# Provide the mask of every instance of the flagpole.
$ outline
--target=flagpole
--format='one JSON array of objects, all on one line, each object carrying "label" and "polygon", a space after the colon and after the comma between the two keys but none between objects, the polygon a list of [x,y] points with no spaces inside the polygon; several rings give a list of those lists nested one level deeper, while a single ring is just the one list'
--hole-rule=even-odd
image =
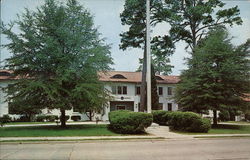
[{"label": "flagpole", "polygon": [[146,76],[147,84],[147,112],[150,113],[151,113],[151,60],[150,47],[151,49],[150,44],[150,0],[146,0],[146,45],[147,61],[147,73],[146,71],[147,78]]}]

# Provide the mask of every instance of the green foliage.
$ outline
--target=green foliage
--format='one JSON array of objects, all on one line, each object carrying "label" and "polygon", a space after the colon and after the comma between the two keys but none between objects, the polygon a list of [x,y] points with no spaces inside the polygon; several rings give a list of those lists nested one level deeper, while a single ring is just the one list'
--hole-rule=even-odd
[{"label": "green foliage", "polygon": [[161,125],[168,125],[168,124],[171,119],[171,115],[173,112],[166,111],[162,110],[157,110],[152,112],[153,118],[153,122],[158,124]]},{"label": "green foliage", "polygon": [[157,83],[155,75],[155,73],[153,65],[151,65],[151,109],[154,110],[158,110],[159,108],[159,98],[158,94]]},{"label": "green foliage", "polygon": [[46,119],[46,115],[39,115],[36,117],[36,121],[39,122],[44,122]]},{"label": "green foliage", "polygon": [[[186,111],[191,111],[199,113],[203,113],[208,110],[228,110],[234,106],[237,110],[242,109],[243,104],[245,103],[242,98],[244,94],[250,92],[250,71],[249,59],[246,59],[249,55],[250,40],[243,44],[235,47],[230,43],[231,39],[228,35],[228,32],[222,27],[217,27],[209,32],[208,36],[201,41],[200,45],[195,48],[193,56],[188,62],[188,69],[181,74],[181,82],[177,85],[175,98],[181,110]],[[218,123],[215,116],[214,124]]]},{"label": "green foliage", "polygon": [[0,128],[0,137],[62,137],[62,139],[66,136],[70,137],[75,136],[120,136],[120,134],[117,134],[107,129],[107,125],[100,125],[102,124],[96,125],[88,125],[83,124],[79,125],[68,125],[65,129],[60,126],[55,125],[45,126],[31,126],[23,127],[19,126],[15,127],[4,127]]},{"label": "green foliage", "polygon": [[81,120],[81,116],[71,116],[71,119],[74,121],[80,121]]},{"label": "green foliage", "polygon": [[[14,54],[7,61],[7,68],[14,71],[13,74],[19,78],[16,83],[10,84],[6,91],[8,95],[8,101],[16,105],[21,104],[25,107],[32,107],[37,109],[41,109],[46,107],[50,109],[60,109],[62,113],[74,107],[84,111],[85,106],[100,106],[107,101],[107,92],[103,88],[103,84],[98,81],[98,72],[110,69],[109,65],[113,63],[110,55],[109,46],[105,44],[103,39],[101,39],[96,28],[94,28],[93,18],[87,9],[77,3],[76,0],[68,0],[66,4],[58,2],[54,0],[46,0],[44,4],[35,11],[26,10],[15,22],[9,24],[9,26],[3,25],[2,32],[11,42],[4,46]],[[15,33],[12,29],[14,26],[20,29],[20,33]],[[65,122],[61,124],[64,126]]]},{"label": "green foliage", "polygon": [[245,120],[250,121],[250,112],[246,112],[248,113],[245,113]]},{"label": "green foliage", "polygon": [[11,117],[8,115],[2,115],[4,116],[0,117],[0,125],[2,126],[7,123],[10,122],[11,122]]},{"label": "green foliage", "polygon": [[[65,121],[67,121],[71,118],[70,117],[69,115],[65,115]],[[62,116],[60,116],[59,118],[61,121],[62,117]]]},{"label": "green foliage", "polygon": [[161,125],[169,125],[171,129],[180,131],[195,132],[209,132],[207,131],[211,128],[211,124],[210,120],[202,118],[198,114],[191,112],[172,112],[160,110],[156,111],[154,111],[152,112],[153,118],[153,122],[154,122]]},{"label": "green foliage", "polygon": [[153,120],[153,118],[151,114],[139,112],[134,112],[125,110],[122,111],[113,111],[109,113],[109,119],[110,123],[109,128],[115,132],[119,133],[123,133],[132,134],[142,133],[145,131],[144,129],[150,126]]},{"label": "green foliage", "polygon": [[224,111],[220,111],[219,116],[219,120],[224,121],[229,121],[230,120],[230,116],[229,111],[225,110]]},{"label": "green foliage", "polygon": [[[34,102],[27,103],[23,104],[25,103],[18,103],[19,101],[18,99],[17,101],[9,102],[9,106],[8,104],[9,109],[9,113],[11,114],[15,114],[24,115],[28,120],[26,121],[32,121],[32,118],[37,114],[41,113],[41,108],[39,107],[33,107],[36,105],[32,103]],[[20,96],[19,98],[21,98]]]},{"label": "green foliage", "polygon": [[202,119],[198,114],[191,112],[172,112],[171,117],[171,119],[169,123],[171,127],[171,129],[175,130],[191,132],[209,132],[207,131],[211,128],[211,124],[210,120],[206,119]]},{"label": "green foliage", "polygon": [[[128,25],[129,27],[128,31],[126,31],[120,34],[121,40],[120,48],[124,50],[130,47],[137,48],[143,48],[145,54],[146,30],[146,1],[142,0],[125,0],[124,11],[120,14],[122,25]],[[171,40],[170,36],[166,35],[156,36],[152,38],[151,45],[153,64],[158,74],[162,73],[167,74],[171,72],[172,67],[169,63],[170,61],[168,57],[173,53],[174,49],[174,45]],[[160,18],[159,11],[161,10],[163,3],[161,0],[151,0],[150,8],[151,18],[151,29],[153,29],[156,24],[160,22],[158,19]],[[144,61],[141,60],[141,63],[145,63],[146,56],[144,53]],[[140,70],[143,70],[143,67],[141,65]]]},{"label": "green foliage", "polygon": [[226,24],[231,26],[235,24],[239,25],[242,24],[242,20],[239,16],[240,12],[238,6],[226,9],[222,9],[225,4],[219,0],[209,0],[205,1],[197,0],[190,0],[180,1],[166,0],[163,6],[159,11],[160,18],[162,21],[166,21],[171,24],[170,35],[174,42],[177,42],[181,40],[185,41],[189,47],[193,50],[202,38],[207,35],[209,29],[219,25],[226,25]]},{"label": "green foliage", "polygon": [[47,122],[54,122],[54,121],[59,119],[58,116],[54,115],[46,115],[45,118]]}]

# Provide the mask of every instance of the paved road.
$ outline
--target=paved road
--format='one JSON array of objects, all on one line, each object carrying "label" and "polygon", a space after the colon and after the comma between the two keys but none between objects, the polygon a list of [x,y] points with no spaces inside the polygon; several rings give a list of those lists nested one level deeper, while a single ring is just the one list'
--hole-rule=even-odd
[{"label": "paved road", "polygon": [[43,159],[58,160],[62,159],[75,160],[73,159],[94,160],[167,160],[216,160],[250,160],[250,139],[206,139],[168,140],[157,140],[123,141],[108,141],[76,142],[61,142],[55,143],[55,142],[36,144],[0,144],[0,159],[17,159],[22,160],[31,159],[29,160]]}]

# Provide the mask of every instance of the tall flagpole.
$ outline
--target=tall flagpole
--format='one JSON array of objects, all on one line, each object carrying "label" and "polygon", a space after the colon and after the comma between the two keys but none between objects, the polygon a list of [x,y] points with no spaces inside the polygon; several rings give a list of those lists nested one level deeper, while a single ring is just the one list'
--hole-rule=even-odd
[{"label": "tall flagpole", "polygon": [[150,47],[151,49],[150,44],[150,0],[146,0],[146,45],[147,61],[147,70],[146,74],[147,78],[146,76],[147,84],[147,112],[150,113],[151,113],[151,60]]}]

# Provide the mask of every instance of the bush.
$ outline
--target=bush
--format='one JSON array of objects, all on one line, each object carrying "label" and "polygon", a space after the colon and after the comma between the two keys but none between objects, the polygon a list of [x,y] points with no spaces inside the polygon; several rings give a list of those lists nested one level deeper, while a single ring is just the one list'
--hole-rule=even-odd
[{"label": "bush", "polygon": [[77,115],[79,116],[71,116],[71,120],[76,121],[80,121],[81,120],[81,116]]},{"label": "bush", "polygon": [[246,121],[250,121],[250,112],[246,113],[245,114],[245,119]]},{"label": "bush", "polygon": [[14,121],[16,122],[30,122],[30,119],[26,116],[21,116]]},{"label": "bush", "polygon": [[39,122],[44,122],[46,119],[46,115],[39,115],[36,117],[36,121]]},{"label": "bush", "polygon": [[152,114],[145,113],[139,112],[135,112],[124,110],[122,111],[113,111],[109,113],[109,120],[110,122],[109,129],[113,130],[113,131],[118,133],[135,134],[142,133],[146,130],[144,129],[148,127],[152,124],[153,118]]},{"label": "bush", "polygon": [[0,117],[0,125],[2,126],[6,123],[11,122],[11,117],[8,115],[3,115],[3,117]]},{"label": "bush", "polygon": [[171,129],[175,130],[191,132],[208,132],[208,131],[211,127],[211,125],[210,120],[206,119],[202,119],[198,114],[191,112],[173,112],[171,116],[172,117],[169,123],[171,127]]},{"label": "bush", "polygon": [[[70,117],[69,115],[65,115],[65,120],[68,121]],[[61,117],[60,115],[60,119],[61,121]]]},{"label": "bush", "polygon": [[230,119],[230,115],[228,111],[220,111],[219,114],[219,120],[222,121],[229,121]]},{"label": "bush", "polygon": [[53,121],[58,120],[58,116],[54,115],[46,115],[45,117],[46,121],[51,122],[55,122]]},{"label": "bush", "polygon": [[158,111],[154,111],[152,112],[153,118],[153,122],[158,124],[161,125],[168,125],[168,123],[171,119],[171,115],[173,112],[166,111],[162,110],[156,110]]}]

